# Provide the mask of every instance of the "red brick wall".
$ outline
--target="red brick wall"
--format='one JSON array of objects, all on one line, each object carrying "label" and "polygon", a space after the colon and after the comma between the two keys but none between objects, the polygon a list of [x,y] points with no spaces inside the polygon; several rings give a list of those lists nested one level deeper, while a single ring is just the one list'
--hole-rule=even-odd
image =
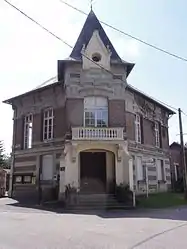
[{"label": "red brick wall", "polygon": [[60,107],[56,109],[54,109],[54,138],[60,138],[64,137],[64,136],[66,132],[66,120],[65,111],[65,107]]},{"label": "red brick wall", "polygon": [[109,126],[112,127],[124,127],[125,129],[125,101],[123,100],[109,100],[108,106],[109,112]]},{"label": "red brick wall", "polygon": [[84,108],[84,100],[82,99],[67,99],[66,104],[66,116],[67,124],[67,128],[69,131],[71,127],[82,126],[83,126]]},{"label": "red brick wall", "polygon": [[19,150],[20,149],[23,148],[23,132],[24,124],[23,117],[22,117],[18,119],[16,119],[14,120],[15,124],[15,145],[20,146]]}]

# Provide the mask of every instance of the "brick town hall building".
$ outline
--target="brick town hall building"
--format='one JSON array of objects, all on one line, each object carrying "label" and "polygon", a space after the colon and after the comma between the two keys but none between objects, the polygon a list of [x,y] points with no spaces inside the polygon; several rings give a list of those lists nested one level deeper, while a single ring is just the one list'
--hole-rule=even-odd
[{"label": "brick town hall building", "polygon": [[[168,128],[168,119],[174,112],[128,84],[127,79],[135,64],[122,60],[111,43],[95,14],[91,10],[76,43],[68,59],[58,61],[57,78],[42,87],[4,101],[12,106],[14,112],[13,145],[13,161],[11,171],[11,187],[9,193],[14,198],[18,198],[37,200],[40,193],[43,200],[63,199],[66,187],[71,185],[77,192],[90,194],[109,193],[114,189],[114,185],[127,184],[139,194],[144,193],[146,186],[145,176],[147,171],[149,191],[166,191],[171,184],[169,153]],[[146,168],[144,162],[150,159],[154,162]]]}]

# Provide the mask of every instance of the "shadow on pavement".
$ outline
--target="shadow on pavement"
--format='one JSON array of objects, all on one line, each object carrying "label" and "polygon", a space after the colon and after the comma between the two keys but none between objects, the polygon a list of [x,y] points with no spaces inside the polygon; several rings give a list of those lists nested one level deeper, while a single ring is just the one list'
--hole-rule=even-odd
[{"label": "shadow on pavement", "polygon": [[56,202],[46,203],[39,205],[37,205],[31,202],[22,202],[20,201],[18,202],[15,200],[7,198],[7,200],[11,200],[11,202],[5,202],[5,206],[9,207],[8,206],[24,208],[34,210],[38,210],[50,212],[60,214],[84,215],[95,215],[102,218],[106,219],[125,218],[142,218],[161,219],[178,220],[183,221],[187,221],[187,207],[170,208],[166,209],[158,209],[156,210],[144,209],[122,210],[123,209],[117,210],[105,210],[107,209],[99,210],[82,210],[84,209],[76,210],[71,210],[64,207],[63,203]]}]

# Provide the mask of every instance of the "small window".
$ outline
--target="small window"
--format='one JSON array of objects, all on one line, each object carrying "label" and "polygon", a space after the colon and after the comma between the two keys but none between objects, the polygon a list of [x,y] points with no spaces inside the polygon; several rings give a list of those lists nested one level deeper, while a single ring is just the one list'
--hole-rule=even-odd
[{"label": "small window", "polygon": [[23,183],[31,183],[32,181],[32,176],[28,175],[24,176],[23,177]]},{"label": "small window", "polygon": [[15,181],[13,182],[18,183],[22,183],[22,176],[15,176]]},{"label": "small window", "polygon": [[92,60],[95,62],[99,62],[101,59],[101,55],[98,53],[94,53],[92,56]]}]

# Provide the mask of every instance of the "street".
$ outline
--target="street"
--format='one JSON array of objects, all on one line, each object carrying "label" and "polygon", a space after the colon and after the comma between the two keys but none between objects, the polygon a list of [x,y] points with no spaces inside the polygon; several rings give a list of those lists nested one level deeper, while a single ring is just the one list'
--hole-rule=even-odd
[{"label": "street", "polygon": [[7,198],[2,198],[0,201],[0,249],[50,249],[56,249],[60,248],[69,249],[92,249],[105,248],[109,249],[117,248],[122,249],[147,248],[151,249],[158,248],[160,249],[165,248],[187,249],[187,244],[186,234],[187,232],[187,208],[173,209],[154,211],[133,211],[114,211],[106,212],[104,211],[88,213],[63,213],[63,211],[46,211],[35,208],[31,208],[16,206],[14,200]]}]

